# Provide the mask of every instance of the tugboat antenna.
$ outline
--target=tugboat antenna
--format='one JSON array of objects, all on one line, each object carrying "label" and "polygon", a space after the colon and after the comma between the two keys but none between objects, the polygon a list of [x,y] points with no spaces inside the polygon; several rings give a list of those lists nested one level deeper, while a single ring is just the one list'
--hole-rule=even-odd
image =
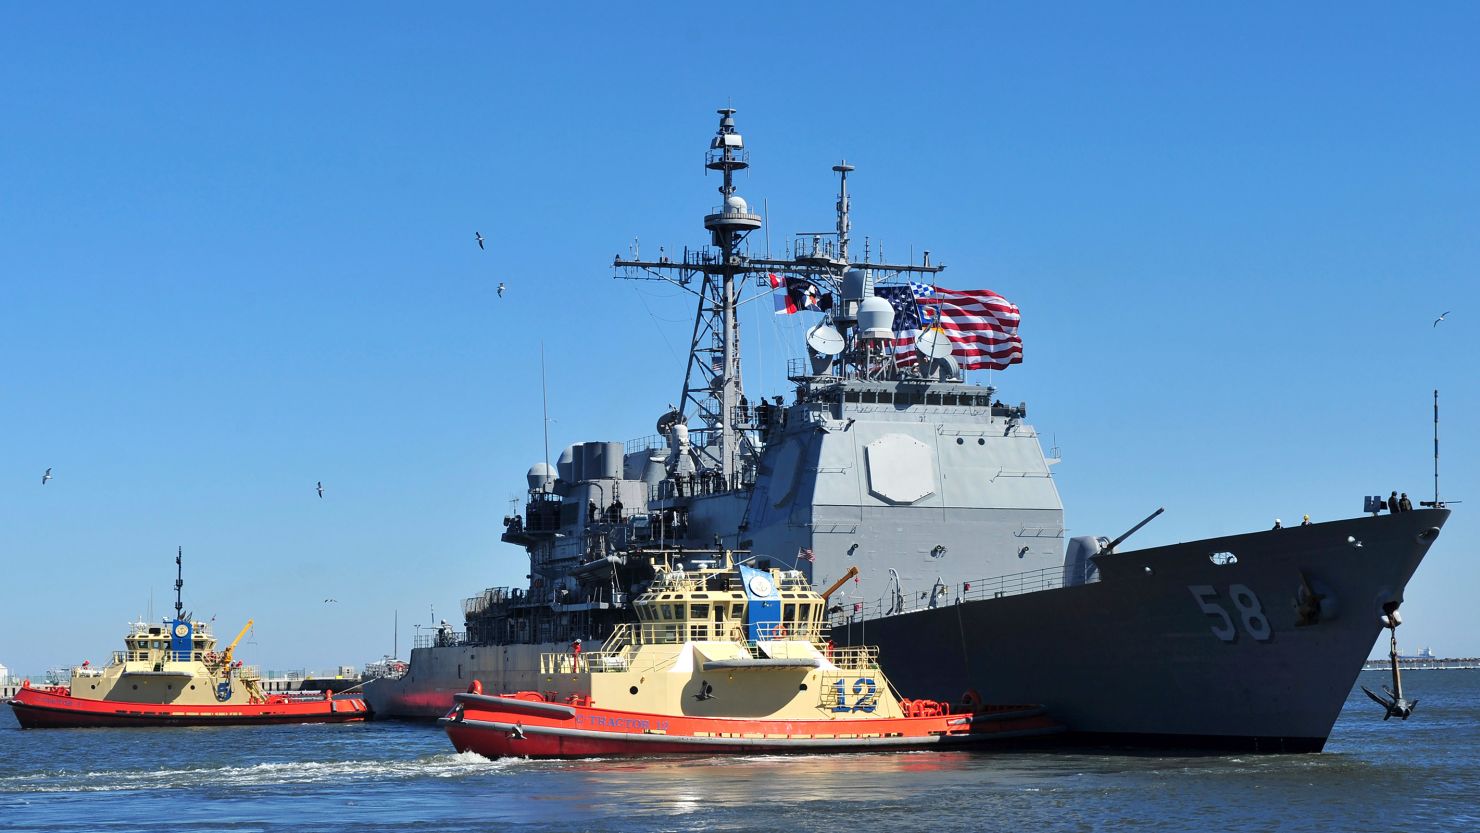
[{"label": "tugboat antenna", "polygon": [[177,549],[176,565],[177,563],[177,578],[175,584],[176,600],[174,606],[177,620],[181,619],[183,607],[181,593],[183,586],[183,573],[182,562],[183,548],[182,546]]}]

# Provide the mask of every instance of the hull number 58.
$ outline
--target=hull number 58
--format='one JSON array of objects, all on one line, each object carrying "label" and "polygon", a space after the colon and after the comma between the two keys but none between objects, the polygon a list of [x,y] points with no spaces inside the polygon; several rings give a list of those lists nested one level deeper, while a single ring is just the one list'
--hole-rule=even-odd
[{"label": "hull number 58", "polygon": [[[1252,590],[1243,584],[1231,584],[1227,590],[1227,597],[1232,604],[1243,630],[1256,641],[1268,641],[1272,634],[1269,622],[1263,610],[1260,600]],[[1236,640],[1238,632],[1234,619],[1225,608],[1216,588],[1210,585],[1190,585],[1188,588],[1202,612],[1215,619],[1217,623],[1210,626],[1211,632],[1221,640],[1230,643]]]}]

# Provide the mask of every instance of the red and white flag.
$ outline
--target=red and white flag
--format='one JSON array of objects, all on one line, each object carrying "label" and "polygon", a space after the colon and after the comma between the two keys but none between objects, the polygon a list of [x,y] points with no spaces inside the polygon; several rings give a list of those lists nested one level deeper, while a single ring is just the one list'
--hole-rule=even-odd
[{"label": "red and white flag", "polygon": [[815,557],[812,549],[808,548],[799,548],[798,559],[816,563],[815,562]]},{"label": "red and white flag", "polygon": [[895,342],[896,362],[903,367],[917,362],[915,340],[923,329],[938,328],[953,342],[952,354],[963,370],[1000,369],[1022,362],[1023,348],[1018,329],[1021,317],[1018,307],[991,290],[957,290],[913,284],[908,287],[901,286],[879,287],[874,291],[895,306]]}]

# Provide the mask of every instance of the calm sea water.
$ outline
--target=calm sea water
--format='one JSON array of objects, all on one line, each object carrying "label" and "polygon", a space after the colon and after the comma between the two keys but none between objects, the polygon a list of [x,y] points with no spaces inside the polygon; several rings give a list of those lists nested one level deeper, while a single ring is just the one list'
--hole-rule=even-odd
[{"label": "calm sea water", "polygon": [[[1324,754],[1208,756],[1042,752],[971,752],[547,762],[518,760],[495,762],[456,753],[435,726],[396,723],[177,730],[20,730],[7,707],[0,719],[0,831],[382,831],[589,830],[612,831],[725,830],[765,831],[1024,830],[1448,831],[1480,829],[1480,670],[1405,673],[1405,689],[1423,701],[1413,720],[1382,722],[1378,708],[1357,690],[1350,698]],[[1375,687],[1384,677],[1364,672],[1361,681]]]}]

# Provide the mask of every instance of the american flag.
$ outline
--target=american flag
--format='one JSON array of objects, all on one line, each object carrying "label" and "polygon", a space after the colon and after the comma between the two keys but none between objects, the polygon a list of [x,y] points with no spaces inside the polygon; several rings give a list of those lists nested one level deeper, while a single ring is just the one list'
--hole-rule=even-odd
[{"label": "american flag", "polygon": [[895,311],[894,328],[896,362],[901,366],[914,365],[917,359],[914,343],[924,327],[939,327],[953,343],[953,356],[963,370],[984,369],[1002,369],[1022,361],[1022,342],[1018,332],[1020,313],[1018,307],[990,290],[953,290],[912,282],[908,285],[876,287],[875,294],[890,302]]},{"label": "american flag", "polygon": [[812,549],[808,548],[799,548],[798,557],[799,559],[815,563],[815,557]]}]

